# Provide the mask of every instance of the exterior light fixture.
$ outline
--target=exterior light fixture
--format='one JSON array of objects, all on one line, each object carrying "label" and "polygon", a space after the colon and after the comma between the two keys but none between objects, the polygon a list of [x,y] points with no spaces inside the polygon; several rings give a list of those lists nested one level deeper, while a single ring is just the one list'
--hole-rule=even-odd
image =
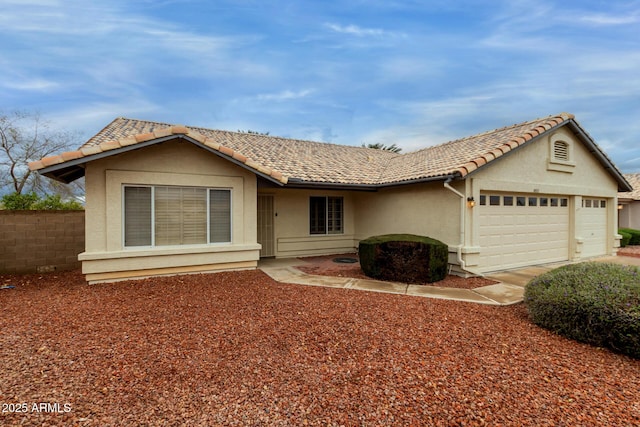
[{"label": "exterior light fixture", "polygon": [[624,205],[621,204],[617,205],[617,209],[620,210],[624,209],[623,208],[623,206]]},{"label": "exterior light fixture", "polygon": [[468,207],[473,208],[475,205],[475,201],[473,197],[468,197],[467,199],[467,203]]}]

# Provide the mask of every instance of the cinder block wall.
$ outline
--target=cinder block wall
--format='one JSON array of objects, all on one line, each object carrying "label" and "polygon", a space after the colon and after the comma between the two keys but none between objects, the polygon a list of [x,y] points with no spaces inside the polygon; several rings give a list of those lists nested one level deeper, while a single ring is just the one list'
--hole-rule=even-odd
[{"label": "cinder block wall", "polygon": [[85,211],[6,211],[0,210],[0,273],[14,273],[47,272],[80,268],[81,265],[77,258],[78,254],[84,251],[85,243]]}]

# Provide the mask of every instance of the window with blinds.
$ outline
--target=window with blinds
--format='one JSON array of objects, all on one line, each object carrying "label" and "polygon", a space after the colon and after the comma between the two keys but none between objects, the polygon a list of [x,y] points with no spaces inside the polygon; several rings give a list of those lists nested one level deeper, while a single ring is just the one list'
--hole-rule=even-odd
[{"label": "window with blinds", "polygon": [[211,243],[216,243],[231,242],[231,192],[228,190],[217,190],[209,189],[210,205],[209,209],[210,227],[209,238]]},{"label": "window with blinds", "polygon": [[187,245],[231,242],[231,191],[227,189],[210,189],[195,187],[157,186],[124,186],[124,247],[145,246]]},{"label": "window with blinds", "polygon": [[152,187],[124,187],[124,214],[125,218],[124,227],[124,246],[152,246],[152,220],[151,201]]}]

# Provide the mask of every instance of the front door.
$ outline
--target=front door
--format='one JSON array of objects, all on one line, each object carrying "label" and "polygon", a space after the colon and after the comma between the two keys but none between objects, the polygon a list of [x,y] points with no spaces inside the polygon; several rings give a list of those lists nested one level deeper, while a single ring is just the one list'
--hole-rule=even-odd
[{"label": "front door", "polygon": [[275,255],[274,234],[274,195],[265,195],[259,194],[257,201],[257,240],[262,246],[260,253],[260,257],[272,257]]}]

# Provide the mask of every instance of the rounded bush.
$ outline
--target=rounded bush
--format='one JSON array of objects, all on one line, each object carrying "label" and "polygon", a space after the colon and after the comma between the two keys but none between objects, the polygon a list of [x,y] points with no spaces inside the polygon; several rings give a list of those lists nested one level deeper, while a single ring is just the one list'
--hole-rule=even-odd
[{"label": "rounded bush", "polygon": [[630,235],[629,245],[640,245],[640,230],[633,229],[627,228],[622,228],[618,231],[623,232]]},{"label": "rounded bush", "polygon": [[636,358],[640,358],[640,268],[604,263],[588,262],[564,266],[537,277],[526,285],[524,298],[531,320],[536,324],[566,337],[612,350]]},{"label": "rounded bush", "polygon": [[395,281],[406,283],[430,283],[445,279],[448,263],[448,246],[442,242],[428,237],[409,234],[391,234],[387,235],[376,236],[360,241],[359,246],[359,253],[361,268],[367,276],[377,279]]},{"label": "rounded bush", "polygon": [[628,246],[631,239],[632,235],[629,233],[620,230],[618,233],[622,236],[622,238],[620,242],[620,247],[624,248],[624,247]]}]

